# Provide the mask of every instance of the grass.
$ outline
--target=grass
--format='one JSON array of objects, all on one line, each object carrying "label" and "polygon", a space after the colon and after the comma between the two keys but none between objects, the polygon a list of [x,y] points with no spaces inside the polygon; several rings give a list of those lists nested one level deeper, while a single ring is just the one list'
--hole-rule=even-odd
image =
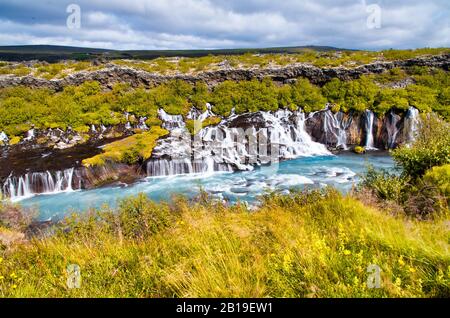
[{"label": "grass", "polygon": [[[5,297],[450,297],[450,262],[448,216],[430,221],[420,221],[392,215],[372,207],[365,206],[353,197],[342,195],[333,189],[325,191],[301,192],[288,196],[272,194],[266,196],[257,211],[249,211],[244,205],[226,206],[211,201],[203,196],[195,204],[176,197],[172,203],[154,203],[142,195],[124,200],[116,212],[108,208],[67,219],[52,236],[19,241],[0,250],[0,296]],[[66,282],[68,278],[66,269],[69,264],[80,265],[82,279],[80,288],[68,289]],[[370,264],[377,264],[381,269],[381,287],[372,289],[367,287],[367,269]]]},{"label": "grass", "polygon": [[111,143],[105,146],[102,153],[93,157],[83,160],[82,164],[87,167],[94,166],[101,166],[108,162],[121,162],[131,164],[138,162],[140,160],[146,160],[150,158],[154,147],[156,146],[157,139],[168,134],[168,131],[158,126],[154,126],[147,132],[142,132]]}]

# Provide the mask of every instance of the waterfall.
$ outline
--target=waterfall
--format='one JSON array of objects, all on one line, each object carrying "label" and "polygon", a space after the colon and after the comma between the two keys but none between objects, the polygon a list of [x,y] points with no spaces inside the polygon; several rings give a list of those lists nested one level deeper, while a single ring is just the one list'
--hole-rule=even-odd
[{"label": "waterfall", "polygon": [[263,112],[263,118],[271,124],[268,129],[270,136],[270,141],[272,145],[278,143],[280,146],[279,159],[290,159],[302,156],[327,155],[330,154],[325,145],[313,141],[311,137],[305,130],[305,114],[302,112],[292,112],[288,110],[278,110],[273,114],[269,112]]},{"label": "waterfall", "polygon": [[340,148],[347,150],[347,136],[346,129],[348,129],[351,123],[351,120],[344,121],[344,114],[341,112],[334,113],[330,110],[324,111],[323,127],[325,134],[325,141],[327,145],[332,138],[336,140],[335,147]]},{"label": "waterfall", "polygon": [[163,109],[158,109],[158,114],[160,118],[163,122],[162,127],[166,129],[171,130],[179,128],[183,128],[185,125],[182,115],[170,115],[166,113]]},{"label": "waterfall", "polygon": [[213,107],[208,103],[206,103],[206,111],[203,112],[203,113],[196,108],[194,107],[189,111],[186,117],[187,119],[198,120],[202,121],[209,117],[213,116],[214,115],[211,109]]},{"label": "waterfall", "polygon": [[395,147],[396,146],[396,142],[399,130],[398,128],[398,124],[400,120],[401,117],[395,114],[395,113],[392,109],[388,114],[385,126],[386,127],[387,137],[387,148],[391,149]]},{"label": "waterfall", "polygon": [[366,136],[365,145],[366,150],[375,150],[378,149],[374,147],[374,138],[373,133],[374,117],[375,117],[373,112],[369,110],[365,110],[365,131]]},{"label": "waterfall", "polygon": [[410,144],[414,142],[416,138],[418,131],[420,123],[419,113],[418,109],[414,108],[415,107],[410,107],[406,113],[404,121],[404,129],[403,127],[404,140],[405,144]]},{"label": "waterfall", "polygon": [[139,120],[138,128],[144,130],[148,130],[148,127],[146,123],[147,117],[140,117]]},{"label": "waterfall", "polygon": [[[305,114],[301,112],[294,112],[287,110],[279,110],[275,112],[261,112],[250,114],[255,125],[246,128],[236,127],[236,122],[247,122],[249,114],[237,115],[224,119],[218,126],[209,126],[200,130],[198,134],[192,137],[185,126],[182,116],[176,115],[169,115],[161,109],[158,114],[163,121],[163,127],[170,131],[170,135],[163,139],[159,140],[153,151],[152,158],[147,164],[147,175],[154,176],[193,173],[201,173],[217,171],[252,170],[255,165],[267,164],[273,161],[296,158],[301,156],[330,155],[325,145],[313,141],[305,129]],[[203,119],[214,115],[208,106],[206,111],[202,113],[193,108],[186,116],[191,119]],[[244,121],[236,120],[240,116],[246,116]]]},{"label": "waterfall", "polygon": [[2,131],[0,134],[0,142],[2,143],[6,143],[10,140],[9,139],[6,134],[6,133]]},{"label": "waterfall", "polygon": [[28,141],[32,140],[35,136],[35,131],[33,128],[27,131],[27,136],[28,137],[24,138],[24,140]]},{"label": "waterfall", "polygon": [[52,173],[48,171],[44,172],[32,172],[18,177],[10,175],[3,184],[3,193],[14,201],[30,197],[35,194],[44,193],[56,193],[73,191],[73,181],[74,167],[63,171],[59,171]]},{"label": "waterfall", "polygon": [[197,173],[205,173],[210,174],[216,171],[222,171],[233,172],[232,166],[227,164],[221,163],[217,163],[210,157],[202,160],[196,161],[192,161],[188,158],[176,160],[178,159],[173,160],[161,159],[150,160],[147,164],[147,176],[160,176],[179,175]]}]

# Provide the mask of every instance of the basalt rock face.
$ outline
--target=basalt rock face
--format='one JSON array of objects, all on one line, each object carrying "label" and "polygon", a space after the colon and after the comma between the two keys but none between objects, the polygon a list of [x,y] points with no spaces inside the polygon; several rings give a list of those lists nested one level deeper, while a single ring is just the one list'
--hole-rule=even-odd
[{"label": "basalt rock face", "polygon": [[98,167],[81,167],[77,169],[79,180],[79,189],[88,189],[115,184],[122,185],[130,184],[145,176],[145,171],[142,170],[139,165],[131,165],[116,163],[108,163]]},{"label": "basalt rock face", "polygon": [[395,148],[400,145],[411,142],[414,138],[419,124],[418,112],[415,108],[411,108],[404,113],[393,110],[389,111],[386,115],[379,117],[369,111],[362,113],[358,113],[354,112],[347,114],[341,112],[333,113],[330,109],[312,113],[309,115],[305,124],[306,130],[313,140],[325,144],[328,148],[336,150],[345,150],[357,146],[363,146],[370,150],[371,149],[387,150]]},{"label": "basalt rock face", "polygon": [[61,79],[48,80],[31,76],[20,77],[9,75],[0,76],[0,88],[12,86],[22,85],[34,88],[47,87],[58,91],[69,85],[79,85],[87,81],[97,81],[105,88],[110,88],[116,82],[127,83],[134,87],[142,86],[149,87],[155,86],[170,80],[178,79],[193,83],[199,81],[203,81],[212,86],[227,80],[242,81],[240,80],[262,79],[268,77],[277,82],[286,83],[301,77],[308,78],[312,83],[321,85],[334,78],[338,78],[342,80],[349,80],[358,78],[363,75],[381,73],[387,70],[398,67],[423,66],[441,68],[448,71],[450,67],[450,53],[434,56],[387,62],[377,62],[353,68],[336,67],[332,68],[321,68],[308,64],[299,63],[283,67],[244,69],[225,69],[214,71],[207,71],[192,75],[188,74],[161,75],[131,68],[112,65],[106,65],[104,69],[89,72],[85,71],[75,73]]}]

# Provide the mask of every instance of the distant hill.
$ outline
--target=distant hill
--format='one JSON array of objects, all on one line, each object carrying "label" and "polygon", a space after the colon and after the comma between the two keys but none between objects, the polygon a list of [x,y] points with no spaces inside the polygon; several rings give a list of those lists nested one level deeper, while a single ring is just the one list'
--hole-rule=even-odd
[{"label": "distant hill", "polygon": [[81,60],[104,59],[116,59],[120,58],[135,59],[153,59],[159,57],[171,57],[175,56],[192,57],[196,57],[210,55],[222,55],[252,53],[295,53],[307,50],[324,51],[349,50],[326,46],[307,46],[285,47],[261,48],[218,49],[208,50],[115,50],[92,48],[88,48],[65,46],[43,45],[24,45],[22,46],[0,46],[0,60],[9,61],[16,61],[39,60],[51,62],[67,59]]}]

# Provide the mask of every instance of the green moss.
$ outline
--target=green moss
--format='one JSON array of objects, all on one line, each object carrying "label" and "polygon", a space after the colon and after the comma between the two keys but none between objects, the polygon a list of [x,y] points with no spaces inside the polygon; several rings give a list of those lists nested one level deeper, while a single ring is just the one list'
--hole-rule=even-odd
[{"label": "green moss", "polygon": [[366,149],[364,147],[360,146],[356,146],[353,148],[353,152],[357,154],[362,154],[366,153]]},{"label": "green moss", "polygon": [[132,164],[149,159],[156,144],[157,139],[168,134],[168,131],[162,128],[156,126],[152,126],[150,131],[136,134],[114,142],[107,145],[103,148],[103,153],[87,159],[83,160],[82,164],[87,167],[97,166],[101,166],[108,162],[114,162]]},{"label": "green moss", "polygon": [[10,146],[11,145],[15,145],[18,144],[21,140],[21,138],[17,136],[12,136],[9,141]]},{"label": "green moss", "polygon": [[[195,127],[195,120],[191,120],[191,119],[186,120],[186,127],[191,134],[192,135],[194,135],[200,131],[200,129],[210,126],[213,126],[218,124],[221,122],[221,118],[220,117],[212,116],[214,117],[209,117],[207,118],[199,124],[199,127]],[[194,129],[197,128],[197,130]]]}]

